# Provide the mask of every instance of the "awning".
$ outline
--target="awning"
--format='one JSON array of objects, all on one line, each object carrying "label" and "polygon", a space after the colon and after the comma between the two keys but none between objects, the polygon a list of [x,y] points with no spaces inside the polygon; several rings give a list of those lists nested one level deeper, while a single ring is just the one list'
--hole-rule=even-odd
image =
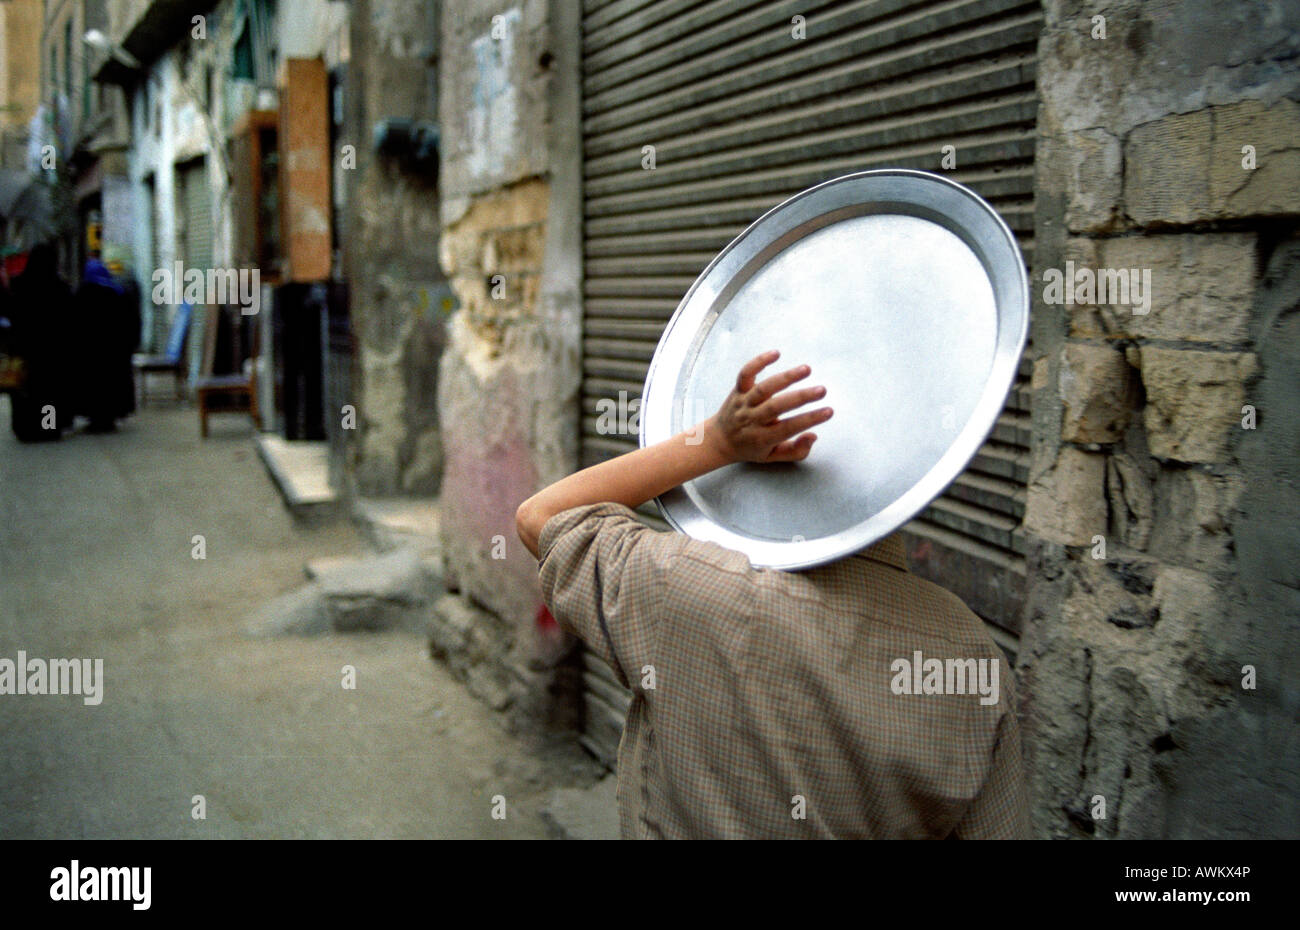
[{"label": "awning", "polygon": [[[211,0],[153,0],[132,24],[124,36],[115,36],[111,39],[146,67],[158,58],[192,29],[194,16],[210,12],[217,5]],[[128,86],[140,80],[142,75],[109,54],[94,72],[93,80],[100,83]]]}]

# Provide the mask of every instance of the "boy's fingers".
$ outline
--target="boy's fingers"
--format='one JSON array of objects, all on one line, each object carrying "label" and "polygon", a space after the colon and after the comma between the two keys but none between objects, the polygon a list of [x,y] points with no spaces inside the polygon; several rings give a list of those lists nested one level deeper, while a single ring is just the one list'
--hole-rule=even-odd
[{"label": "boy's fingers", "polygon": [[759,372],[778,358],[780,353],[775,350],[770,350],[753,358],[742,367],[738,375],[736,383],[736,392],[743,394],[748,393],[752,388]]},{"label": "boy's fingers", "polygon": [[780,440],[787,439],[829,419],[833,410],[829,407],[824,407],[779,421],[773,428],[776,432],[776,437]]},{"label": "boy's fingers", "polygon": [[812,433],[804,433],[795,439],[787,440],[777,445],[769,455],[769,461],[798,461],[806,459],[817,436]]},{"label": "boy's fingers", "polygon": [[758,406],[796,382],[808,376],[810,369],[808,365],[801,365],[778,374],[759,382],[749,393],[746,399],[753,406]]},{"label": "boy's fingers", "polygon": [[797,391],[789,391],[772,397],[755,409],[755,416],[759,422],[766,423],[779,417],[786,413],[819,399],[825,396],[826,390],[823,386],[805,388]]}]

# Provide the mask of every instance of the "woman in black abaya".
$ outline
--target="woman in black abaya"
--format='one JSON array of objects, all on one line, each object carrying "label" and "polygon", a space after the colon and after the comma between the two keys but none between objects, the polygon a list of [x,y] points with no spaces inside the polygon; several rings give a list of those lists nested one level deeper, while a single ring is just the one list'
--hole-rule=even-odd
[{"label": "woman in black abaya", "polygon": [[32,249],[23,272],[13,280],[9,295],[12,353],[23,360],[25,375],[22,387],[11,393],[13,433],[23,442],[59,438],[64,430],[71,427],[76,406],[69,362],[72,331],[69,321],[71,306],[71,292],[57,273],[56,253],[52,245],[42,244]]},{"label": "woman in black abaya", "polygon": [[77,331],[82,345],[77,359],[78,412],[88,417],[90,432],[106,432],[115,429],[116,421],[135,411],[132,359],[138,339],[138,310],[130,306],[131,297],[98,258],[92,258],[86,263],[83,281],[76,294]]}]

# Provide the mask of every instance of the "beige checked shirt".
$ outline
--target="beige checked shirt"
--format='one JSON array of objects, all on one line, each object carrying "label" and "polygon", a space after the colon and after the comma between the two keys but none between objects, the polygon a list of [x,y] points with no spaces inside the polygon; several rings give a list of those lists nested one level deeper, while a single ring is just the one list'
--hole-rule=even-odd
[{"label": "beige checked shirt", "polygon": [[[557,621],[606,661],[634,695],[619,750],[617,792],[623,838],[1015,838],[1029,835],[1013,677],[1005,658],[980,621],[956,596],[908,572],[902,542],[896,535],[829,565],[800,572],[756,569],[737,551],[644,526],[628,508],[610,503],[574,508],[549,519],[538,542],[543,595]],[[933,669],[928,659],[998,661],[997,703],[982,703],[978,693],[937,693],[941,679],[922,681],[919,670],[904,674],[898,660]],[[975,691],[972,674],[963,689]],[[954,677],[947,690],[963,687]]]}]

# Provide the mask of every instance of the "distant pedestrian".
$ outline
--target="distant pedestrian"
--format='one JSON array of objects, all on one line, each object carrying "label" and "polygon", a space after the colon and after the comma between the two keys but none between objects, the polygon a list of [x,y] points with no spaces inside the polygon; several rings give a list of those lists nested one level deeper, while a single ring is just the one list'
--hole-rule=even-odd
[{"label": "distant pedestrian", "polygon": [[11,393],[12,431],[22,442],[58,438],[72,425],[75,405],[69,367],[71,292],[58,274],[55,248],[48,243],[32,248],[23,270],[11,283],[7,312],[11,322],[11,352],[22,361],[24,373],[22,386]]},{"label": "distant pedestrian", "polygon": [[89,431],[106,432],[116,428],[116,422],[135,411],[132,357],[139,340],[138,311],[130,307],[131,296],[97,257],[86,262],[83,280],[75,296],[77,334],[79,349],[76,354],[78,411],[89,419]]}]

